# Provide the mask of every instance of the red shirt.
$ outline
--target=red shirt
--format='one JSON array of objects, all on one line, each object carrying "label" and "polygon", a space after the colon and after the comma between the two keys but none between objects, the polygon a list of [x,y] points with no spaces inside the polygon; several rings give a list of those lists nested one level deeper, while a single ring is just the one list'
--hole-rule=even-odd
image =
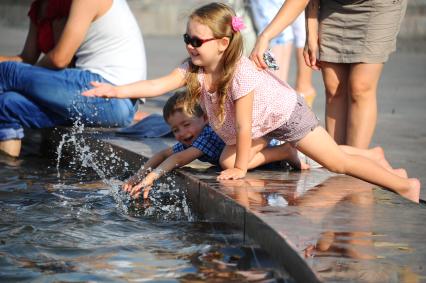
[{"label": "red shirt", "polygon": [[73,0],[48,0],[45,13],[43,18],[39,17],[41,5],[41,0],[35,0],[31,5],[28,15],[37,28],[37,45],[40,50],[44,53],[49,52],[54,46],[54,39],[53,34],[52,23],[54,20],[67,17],[69,13],[72,1]]}]

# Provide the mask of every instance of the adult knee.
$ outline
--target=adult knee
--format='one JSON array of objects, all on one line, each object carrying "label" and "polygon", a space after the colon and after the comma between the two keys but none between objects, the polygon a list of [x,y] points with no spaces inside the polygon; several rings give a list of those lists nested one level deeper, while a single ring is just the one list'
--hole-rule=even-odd
[{"label": "adult knee", "polygon": [[374,99],[375,97],[374,93],[372,93],[375,89],[375,87],[370,82],[363,80],[356,80],[358,81],[351,82],[349,89],[350,95],[352,101],[357,102],[365,100]]},{"label": "adult knee", "polygon": [[13,113],[16,109],[21,107],[21,103],[24,98],[23,96],[15,92],[5,92],[0,95],[0,109],[3,113],[7,112],[8,113]]},{"label": "adult knee", "polygon": [[7,61],[5,62],[1,62],[0,65],[0,93],[2,93],[8,90],[9,89],[13,88],[13,82],[16,81],[17,65],[23,63],[11,61]]},{"label": "adult knee", "polygon": [[336,79],[328,79],[324,78],[325,90],[326,97],[327,103],[332,103],[333,101],[334,100],[342,98],[347,95],[346,94],[347,90],[346,88],[346,84]]}]

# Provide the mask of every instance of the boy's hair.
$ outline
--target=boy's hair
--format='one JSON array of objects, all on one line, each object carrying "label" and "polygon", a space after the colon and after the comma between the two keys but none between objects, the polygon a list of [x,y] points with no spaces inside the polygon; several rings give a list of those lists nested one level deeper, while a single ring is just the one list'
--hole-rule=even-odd
[{"label": "boy's hair", "polygon": [[166,122],[173,114],[177,112],[181,112],[185,114],[185,115],[192,116],[201,117],[205,114],[204,113],[198,102],[194,107],[190,114],[185,109],[184,104],[184,100],[187,93],[187,92],[182,90],[180,91],[176,91],[166,102],[163,108],[163,117]]},{"label": "boy's hair", "polygon": [[[221,79],[217,82],[218,88],[217,90],[219,107],[219,113],[215,113],[223,123],[225,113],[224,106],[227,92],[235,71],[236,65],[243,53],[243,41],[241,33],[232,29],[232,17],[236,16],[235,12],[228,5],[221,3],[210,3],[197,9],[189,16],[189,20],[193,20],[209,27],[212,31],[215,38],[219,39],[227,36],[230,40],[229,45],[223,54],[222,60],[223,70]],[[189,68],[186,79],[188,93],[185,97],[184,103],[187,112],[191,113],[198,102],[201,92],[201,87],[197,77],[200,66],[195,66],[188,57]]]}]

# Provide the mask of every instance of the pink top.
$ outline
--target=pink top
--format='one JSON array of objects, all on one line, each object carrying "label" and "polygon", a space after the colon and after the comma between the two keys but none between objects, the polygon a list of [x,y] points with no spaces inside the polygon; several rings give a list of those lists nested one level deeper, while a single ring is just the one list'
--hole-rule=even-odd
[{"label": "pink top", "polygon": [[[236,143],[236,133],[235,108],[234,101],[254,91],[254,96],[252,118],[252,139],[261,137],[283,125],[290,117],[293,111],[297,101],[297,94],[289,85],[279,79],[269,71],[265,70],[258,70],[252,61],[243,56],[238,63],[225,103],[225,119],[221,126],[218,115],[217,93],[209,93],[204,85],[204,73],[201,67],[198,76],[201,87],[201,92],[200,105],[207,115],[211,126],[227,145],[232,145]],[[189,67],[187,61],[179,67],[183,73],[186,73]]]}]

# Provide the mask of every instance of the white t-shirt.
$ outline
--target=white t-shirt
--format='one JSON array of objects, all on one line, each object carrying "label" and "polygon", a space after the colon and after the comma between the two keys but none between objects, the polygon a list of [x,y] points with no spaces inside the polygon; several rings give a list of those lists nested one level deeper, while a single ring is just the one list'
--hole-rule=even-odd
[{"label": "white t-shirt", "polygon": [[92,22],[85,38],[82,44],[76,53],[76,67],[84,70],[88,70],[92,72],[100,75],[105,79],[116,85],[120,85],[146,79],[146,61],[144,45],[141,32],[135,18],[132,13],[125,0],[113,0],[112,6],[104,15]]}]

